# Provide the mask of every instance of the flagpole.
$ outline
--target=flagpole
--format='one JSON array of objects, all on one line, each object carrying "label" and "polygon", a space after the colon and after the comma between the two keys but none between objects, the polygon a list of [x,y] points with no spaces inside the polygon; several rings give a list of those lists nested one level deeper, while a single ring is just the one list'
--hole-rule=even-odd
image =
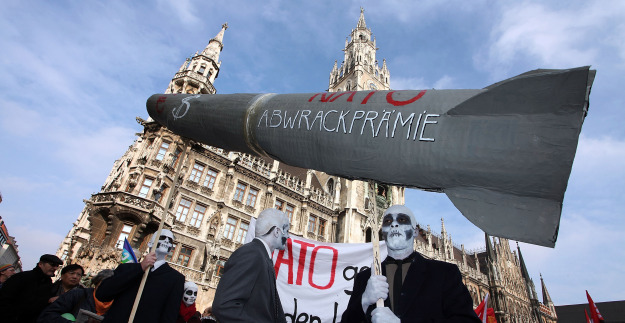
[{"label": "flagpole", "polygon": [[[164,207],[164,211],[163,216],[160,222],[157,230],[154,234],[155,237],[159,238],[168,214],[169,204],[170,204],[177,186],[179,185],[179,178],[181,167],[184,162],[184,159],[187,151],[188,141],[183,139],[184,144],[182,152],[178,161],[177,169],[174,176],[173,185],[169,193]],[[129,323],[133,323],[136,313],[148,275],[152,266],[149,266],[144,272],[132,309],[128,322]],[[155,251],[158,245],[158,239],[155,239],[155,242],[150,249],[150,253]]]},{"label": "flagpole", "polygon": [[[375,191],[375,181],[369,179],[368,183],[369,187],[369,203],[374,204],[371,208],[373,216],[371,237],[373,253],[373,263],[372,265],[373,275],[382,275],[380,256],[379,237],[379,228],[377,207],[377,203]],[[381,298],[376,301],[376,307],[384,307],[384,300]]]}]

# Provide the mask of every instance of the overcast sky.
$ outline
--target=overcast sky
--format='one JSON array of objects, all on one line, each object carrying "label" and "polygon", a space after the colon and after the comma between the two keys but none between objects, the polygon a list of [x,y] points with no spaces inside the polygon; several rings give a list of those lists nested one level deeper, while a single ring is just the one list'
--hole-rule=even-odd
[{"label": "overcast sky", "polygon": [[[121,156],[141,130],[134,117],[146,118],[145,101],[153,93],[162,93],[185,59],[204,47],[226,21],[230,28],[225,32],[221,71],[214,85],[219,93],[255,92],[306,93],[326,90],[333,61],[342,62],[345,39],[356,25],[362,5],[365,9],[366,24],[377,38],[379,64],[386,57],[393,89],[477,89],[536,68],[566,68],[590,65],[598,71],[590,98],[590,111],[584,123],[562,213],[558,240],[554,249],[520,243],[523,255],[540,295],[540,272],[556,305],[584,303],[586,289],[596,301],[625,300],[625,206],[625,108],[625,1],[453,1],[433,0],[411,1],[185,1],[3,1],[0,17],[0,187],[3,197],[0,212],[12,236],[16,236],[25,269],[31,269],[42,253],[54,253],[84,206],[83,200],[99,190],[116,159]],[[443,194],[409,190],[406,203],[415,210],[419,222],[439,233],[441,216],[454,241],[468,249],[484,247],[484,233],[466,220]]]}]

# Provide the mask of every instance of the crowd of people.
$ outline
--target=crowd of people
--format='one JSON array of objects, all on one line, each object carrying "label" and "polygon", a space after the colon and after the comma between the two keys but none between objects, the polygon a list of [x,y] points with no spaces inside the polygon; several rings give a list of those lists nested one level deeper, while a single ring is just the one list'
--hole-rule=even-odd
[{"label": "crowd of people", "polygon": [[163,230],[156,251],[147,255],[141,263],[123,264],[114,270],[104,269],[89,280],[83,280],[85,273],[84,268],[77,264],[68,264],[61,269],[60,278],[53,284],[52,279],[64,262],[55,255],[48,254],[42,255],[33,270],[16,273],[13,265],[0,265],[0,321],[8,323],[24,323],[35,322],[39,323],[92,322],[127,322],[133,305],[144,270],[148,269],[152,271],[148,278],[134,322],[212,323],[217,321],[212,315],[211,307],[206,308],[202,314],[195,308],[198,288],[194,282],[184,282],[184,276],[168,266],[164,260],[173,243],[173,234],[168,230]]},{"label": "crowd of people", "polygon": [[[171,231],[163,229],[159,235],[155,234],[148,244],[149,249],[156,243],[155,251],[149,253],[138,263],[122,263],[114,270],[106,269],[101,271],[89,281],[87,288],[81,282],[85,272],[79,264],[68,264],[61,269],[60,277],[54,284],[51,279],[63,263],[58,257],[48,254],[43,255],[33,270],[16,273],[12,265],[0,265],[0,316],[3,322],[95,322],[128,322],[132,316],[134,322],[202,323],[223,322],[287,322],[276,286],[275,273],[271,255],[274,250],[284,250],[289,236],[289,217],[278,209],[266,209],[259,214],[255,227],[255,239],[235,251],[226,263],[212,305],[200,313],[195,305],[199,286],[192,282],[185,282],[184,276],[166,263],[165,257],[173,249],[175,238]],[[386,244],[388,256],[381,264],[382,275],[374,275],[370,269],[360,271],[355,280],[348,306],[342,315],[341,322],[415,322],[419,321],[480,322],[472,308],[472,300],[456,265],[424,258],[413,250],[413,242],[417,233],[416,220],[411,210],[401,204],[389,207],[383,214],[381,231]],[[141,299],[135,307],[135,299],[142,287]],[[141,281],[148,270],[147,280]]]}]

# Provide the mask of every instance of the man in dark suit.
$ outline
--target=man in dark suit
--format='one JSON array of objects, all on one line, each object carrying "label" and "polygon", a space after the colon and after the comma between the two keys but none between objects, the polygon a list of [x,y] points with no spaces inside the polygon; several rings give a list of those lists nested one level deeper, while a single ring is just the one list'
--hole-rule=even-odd
[{"label": "man in dark suit", "polygon": [[[142,295],[135,317],[134,322],[176,322],[184,290],[185,277],[166,263],[165,258],[168,253],[173,247],[174,237],[171,231],[163,229],[157,240],[158,244],[155,253],[150,253],[139,263],[128,263],[119,265],[115,270],[113,276],[103,281],[96,290],[96,297],[99,301],[106,302],[114,300],[113,304],[106,314],[103,322],[128,322],[144,271],[151,270],[146,281]],[[155,241],[155,235],[147,246],[151,247]]]},{"label": "man in dark suit", "polygon": [[[472,322],[479,323],[480,321],[473,310],[470,294],[462,282],[462,278],[457,266],[444,262],[426,259],[413,250],[413,241],[416,234],[416,220],[411,210],[402,205],[393,205],[386,210],[382,219],[382,233],[387,246],[388,256],[382,263],[382,276],[371,276],[370,268],[357,274],[347,309],[342,316],[341,323],[358,322]],[[384,307],[375,308],[377,299],[385,299]]]},{"label": "man in dark suit", "polygon": [[289,221],[287,215],[276,209],[265,209],[260,213],[256,222],[254,240],[242,246],[233,253],[225,265],[223,274],[218,285],[212,307],[214,314],[219,322],[286,322],[284,314],[276,287],[276,279],[271,254],[275,249],[284,250],[288,239]]}]

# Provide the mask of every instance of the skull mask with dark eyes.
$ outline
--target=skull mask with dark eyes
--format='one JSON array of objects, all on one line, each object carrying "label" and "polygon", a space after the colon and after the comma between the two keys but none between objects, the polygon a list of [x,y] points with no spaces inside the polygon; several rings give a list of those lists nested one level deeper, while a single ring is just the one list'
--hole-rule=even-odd
[{"label": "skull mask with dark eyes", "polygon": [[[173,247],[174,240],[174,236],[171,231],[163,228],[159,237],[157,246],[155,251],[157,259],[164,259],[166,255],[170,252]],[[148,245],[149,248],[151,248],[155,241],[156,236],[153,236],[151,240]]]},{"label": "skull mask with dark eyes", "polygon": [[184,284],[184,288],[183,301],[187,306],[190,306],[195,303],[197,297],[198,287],[195,283],[191,282],[187,282]]},{"label": "skull mask with dark eyes", "polygon": [[382,219],[382,227],[381,229],[383,237],[386,242],[388,254],[395,259],[403,259],[410,255],[413,251],[413,241],[416,231],[416,220],[411,210],[402,205],[393,205],[386,210]]}]

